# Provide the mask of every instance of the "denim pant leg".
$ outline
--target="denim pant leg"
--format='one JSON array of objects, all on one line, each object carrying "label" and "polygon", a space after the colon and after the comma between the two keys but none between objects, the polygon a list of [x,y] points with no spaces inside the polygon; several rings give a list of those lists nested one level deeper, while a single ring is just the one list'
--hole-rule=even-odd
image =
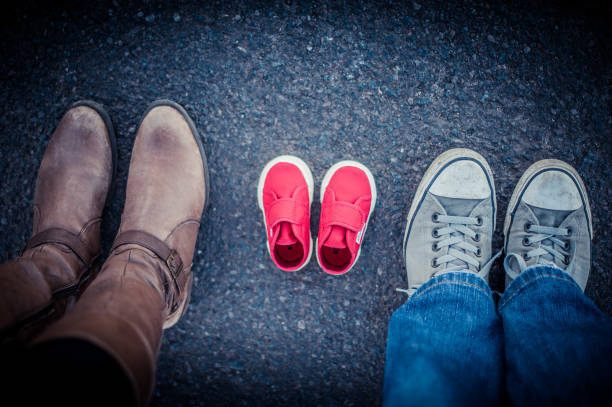
[{"label": "denim pant leg", "polygon": [[446,273],[435,277],[419,288],[407,302],[395,311],[390,320],[387,344],[383,399],[384,406],[433,405],[437,406],[450,405],[454,406],[469,405],[497,405],[503,394],[503,343],[501,321],[497,313],[490,289],[485,281],[473,273]]},{"label": "denim pant leg", "polygon": [[539,266],[526,270],[509,285],[499,303],[499,310],[504,326],[506,365],[506,388],[510,401],[515,405],[597,405],[603,402],[608,402],[612,385],[612,322],[582,292],[579,287],[569,275],[557,268]]}]

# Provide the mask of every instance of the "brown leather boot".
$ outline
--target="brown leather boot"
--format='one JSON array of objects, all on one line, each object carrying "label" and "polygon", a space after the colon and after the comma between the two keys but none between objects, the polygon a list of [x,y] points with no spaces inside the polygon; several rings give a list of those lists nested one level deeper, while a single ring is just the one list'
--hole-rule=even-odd
[{"label": "brown leather boot", "polygon": [[94,263],[100,252],[100,231],[101,217],[113,178],[116,159],[115,138],[113,128],[109,117],[101,105],[89,101],[82,101],[77,103],[65,114],[54,133],[43,157],[37,177],[34,198],[33,234],[19,258],[0,264],[0,330],[4,335],[37,321],[50,314],[61,315],[68,299],[72,294],[77,294],[94,272]]},{"label": "brown leather boot", "polygon": [[111,252],[100,273],[69,314],[45,331],[35,342],[64,338],[79,338],[92,342],[112,355],[124,369],[134,385],[134,393],[140,404],[145,404],[153,391],[156,361],[163,329],[174,325],[185,311],[189,300],[192,277],[191,266],[201,217],[207,201],[209,184],[206,158],[195,126],[183,108],[173,102],[162,100],[154,103],[146,113],[138,131],[133,149],[128,178],[125,206],[120,227]]}]

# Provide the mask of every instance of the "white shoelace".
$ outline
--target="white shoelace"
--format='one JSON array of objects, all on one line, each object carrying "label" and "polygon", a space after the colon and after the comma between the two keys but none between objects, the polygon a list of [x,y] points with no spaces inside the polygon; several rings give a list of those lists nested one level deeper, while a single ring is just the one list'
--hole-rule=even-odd
[{"label": "white shoelace", "polygon": [[[436,223],[447,224],[447,226],[438,229],[434,229],[434,237],[447,237],[434,244],[433,250],[437,251],[447,247],[449,248],[446,254],[432,260],[432,267],[438,267],[459,260],[462,264],[454,264],[432,274],[430,278],[450,272],[471,272],[483,278],[486,278],[494,261],[501,255],[501,251],[498,252],[483,266],[476,258],[481,256],[481,250],[476,246],[466,240],[466,236],[470,238],[475,242],[480,241],[480,235],[468,226],[479,226],[483,223],[481,217],[473,217],[453,216],[434,214],[432,219]],[[410,297],[421,285],[413,285],[406,289],[396,288],[397,291],[407,293]],[[470,269],[470,265],[474,267],[477,271]]]},{"label": "white shoelace", "polygon": [[[527,252],[522,256],[515,253],[508,253],[504,261],[504,269],[510,278],[514,279],[527,268],[526,262],[532,258],[538,258],[537,265],[551,265],[558,268],[559,266],[554,262],[554,258],[560,259],[566,266],[570,263],[569,250],[569,241],[563,241],[556,236],[563,236],[567,237],[571,235],[571,229],[566,227],[561,228],[527,224],[524,231],[530,233],[523,241],[524,246],[529,246],[535,243],[541,242],[538,248],[535,248]],[[519,267],[520,273],[511,268],[510,263],[510,259],[515,259]],[[563,247],[565,250],[558,250],[553,247],[554,244]],[[552,256],[553,261],[544,258],[544,256]]]}]

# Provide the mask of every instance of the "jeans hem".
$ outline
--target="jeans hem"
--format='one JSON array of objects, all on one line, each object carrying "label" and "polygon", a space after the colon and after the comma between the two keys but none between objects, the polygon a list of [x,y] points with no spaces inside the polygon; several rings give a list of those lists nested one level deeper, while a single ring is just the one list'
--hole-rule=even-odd
[{"label": "jeans hem", "polygon": [[492,292],[486,281],[482,277],[470,272],[448,272],[450,273],[445,273],[438,276],[434,277],[424,284],[412,295],[410,299],[416,298],[424,294],[434,288],[441,285],[449,284],[462,285],[474,288],[491,298],[492,298]]},{"label": "jeans hem", "polygon": [[522,272],[507,288],[499,301],[498,310],[500,310],[505,306],[523,290],[527,286],[535,283],[537,280],[554,278],[561,281],[565,281],[581,290],[579,286],[571,276],[559,268],[550,266],[534,266]]}]

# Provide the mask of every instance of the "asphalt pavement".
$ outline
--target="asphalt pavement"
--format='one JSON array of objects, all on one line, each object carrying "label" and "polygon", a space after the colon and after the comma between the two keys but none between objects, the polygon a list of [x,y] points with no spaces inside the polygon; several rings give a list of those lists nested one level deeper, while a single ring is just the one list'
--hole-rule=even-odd
[{"label": "asphalt pavement", "polygon": [[[80,99],[93,99],[107,106],[117,129],[119,154],[117,188],[103,225],[104,248],[108,250],[120,221],[132,143],[142,114],[150,102],[163,96],[183,104],[202,133],[211,171],[211,205],[204,216],[193,266],[195,277],[189,310],[177,326],[164,333],[153,406],[232,405],[318,405],[327,406],[380,405],[387,329],[390,314],[407,299],[395,289],[406,287],[401,248],[407,212],[418,182],[432,159],[450,147],[476,149],[490,162],[495,178],[498,206],[494,248],[502,248],[502,223],[509,198],[522,172],[537,159],[556,158],[572,163],[584,179],[592,205],[594,232],[592,269],[586,293],[608,316],[612,314],[611,144],[612,124],[612,37],[607,22],[609,11],[588,3],[561,8],[548,1],[474,3],[449,1],[387,2],[354,1],[311,3],[295,1],[243,2],[102,1],[96,2],[23,2],[3,14],[0,77],[3,113],[0,117],[0,262],[13,257],[23,247],[31,232],[33,188],[38,166],[52,132],[70,103]],[[256,198],[257,176],[267,161],[280,154],[294,154],[305,160],[313,170],[317,191],[325,171],[338,160],[355,159],[372,169],[378,188],[378,202],[367,232],[360,260],[349,274],[337,278],[323,273],[314,260],[301,272],[287,273],[275,269],[266,249],[266,234]],[[500,260],[492,269],[492,286],[503,291],[503,273]],[[313,205],[311,227],[315,236],[318,229],[319,206]]]}]

